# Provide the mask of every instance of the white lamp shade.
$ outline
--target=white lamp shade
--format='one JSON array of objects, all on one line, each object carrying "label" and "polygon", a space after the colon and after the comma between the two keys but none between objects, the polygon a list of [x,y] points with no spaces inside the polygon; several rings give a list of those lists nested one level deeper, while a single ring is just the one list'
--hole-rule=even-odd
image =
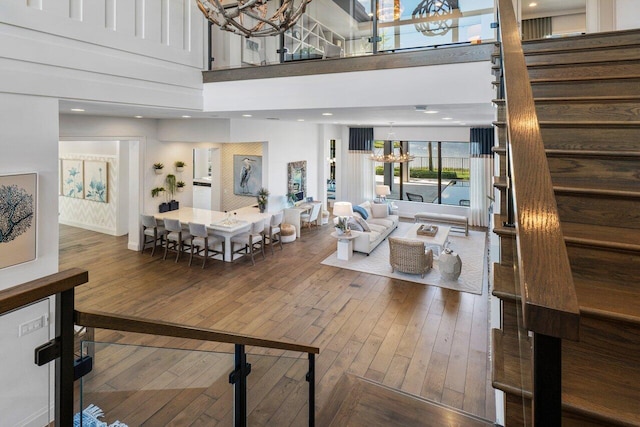
[{"label": "white lamp shade", "polygon": [[387,185],[376,185],[376,195],[381,196],[386,196],[390,194],[391,194],[390,189],[391,188]]},{"label": "white lamp shade", "polygon": [[334,205],[333,210],[333,214],[336,216],[343,216],[348,217],[353,216],[352,204],[349,202],[335,202]]}]

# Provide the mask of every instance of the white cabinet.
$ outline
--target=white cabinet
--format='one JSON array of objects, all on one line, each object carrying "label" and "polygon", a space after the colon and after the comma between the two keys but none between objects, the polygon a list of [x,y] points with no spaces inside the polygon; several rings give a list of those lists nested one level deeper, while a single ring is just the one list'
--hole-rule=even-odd
[{"label": "white cabinet", "polygon": [[302,59],[322,57],[337,57],[342,56],[343,50],[345,43],[345,38],[310,16],[304,14],[291,29],[287,30],[284,35],[284,47],[287,49],[288,59]]}]

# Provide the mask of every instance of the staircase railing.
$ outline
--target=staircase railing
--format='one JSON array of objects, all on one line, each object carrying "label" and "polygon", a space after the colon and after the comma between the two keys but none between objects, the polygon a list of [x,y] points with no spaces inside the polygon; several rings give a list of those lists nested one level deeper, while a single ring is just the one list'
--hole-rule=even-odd
[{"label": "staircase railing", "polygon": [[516,231],[517,258],[522,306],[523,326],[533,333],[533,425],[561,425],[561,339],[578,340],[580,317],[577,299],[548,166],[516,20],[511,0],[498,0],[502,84],[506,107],[507,145],[507,195],[511,212],[509,216]]},{"label": "staircase railing", "polygon": [[315,355],[319,353],[319,348],[290,342],[265,339],[251,336],[230,333],[160,321],[98,312],[78,311],[74,310],[74,288],[88,281],[88,272],[80,269],[71,269],[0,291],[0,315],[16,310],[53,295],[56,295],[55,326],[55,338],[35,349],[35,362],[40,366],[56,359],[55,392],[55,425],[64,426],[73,425],[74,409],[74,380],[92,369],[92,364],[82,358],[74,362],[74,325],[120,331],[221,343],[233,344],[235,348],[235,365],[229,376],[231,382],[234,386],[234,426],[247,426],[247,377],[251,370],[251,365],[247,363],[247,346],[303,353],[308,354],[308,369],[305,378],[308,383],[308,425],[315,426]]}]

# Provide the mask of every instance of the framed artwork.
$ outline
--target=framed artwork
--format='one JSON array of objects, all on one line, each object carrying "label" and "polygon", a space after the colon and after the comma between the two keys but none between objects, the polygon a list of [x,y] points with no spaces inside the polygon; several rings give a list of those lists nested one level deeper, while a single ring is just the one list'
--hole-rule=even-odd
[{"label": "framed artwork", "polygon": [[84,198],[83,177],[83,161],[76,159],[62,159],[61,162],[62,190],[61,194],[64,196],[74,198]]},{"label": "framed artwork", "polygon": [[233,164],[234,182],[234,194],[242,196],[257,196],[258,191],[262,186],[262,156],[248,155],[234,155]]},{"label": "framed artwork", "polygon": [[37,173],[31,173],[0,176],[0,269],[10,266],[30,261],[36,259],[36,230],[37,218],[36,214],[37,202]]},{"label": "framed artwork", "polygon": [[105,161],[84,161],[84,199],[105,203],[108,203],[108,163]]},{"label": "framed artwork", "polygon": [[302,192],[304,197],[307,191],[306,178],[306,171],[307,161],[288,162],[288,193],[295,193]]}]

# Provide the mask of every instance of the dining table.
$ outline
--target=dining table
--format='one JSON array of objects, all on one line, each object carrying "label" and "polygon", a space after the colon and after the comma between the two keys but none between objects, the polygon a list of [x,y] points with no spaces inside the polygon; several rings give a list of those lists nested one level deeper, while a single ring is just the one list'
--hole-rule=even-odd
[{"label": "dining table", "polygon": [[231,250],[231,238],[250,229],[252,223],[261,220],[265,221],[265,229],[268,229],[272,214],[266,212],[261,214],[257,207],[250,206],[224,212],[191,207],[181,207],[176,210],[160,213],[156,213],[150,214],[160,221],[167,219],[175,219],[179,220],[183,227],[188,228],[188,222],[203,224],[214,234],[223,237],[225,241],[224,261],[229,262],[233,262],[233,254]]}]

